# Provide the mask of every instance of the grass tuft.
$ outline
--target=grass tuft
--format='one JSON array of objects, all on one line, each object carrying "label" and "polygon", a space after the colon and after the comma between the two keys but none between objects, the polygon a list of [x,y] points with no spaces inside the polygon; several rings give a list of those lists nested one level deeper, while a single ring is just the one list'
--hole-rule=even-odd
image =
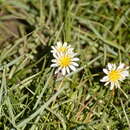
[{"label": "grass tuft", "polygon": [[[99,81],[103,76],[102,70],[108,62],[113,63],[117,63],[122,62],[129,66],[130,56],[130,0],[46,0],[12,0],[0,0],[0,85],[0,129],[7,130],[19,129],[42,130],[44,129],[49,130],[130,130],[130,77],[121,83],[121,89],[117,89],[109,90],[109,86],[105,86]],[[79,63],[80,67],[75,71],[64,77],[54,74],[54,70],[50,67],[52,56],[50,52],[51,46],[55,44],[58,41],[67,42],[71,44],[80,59]]]}]

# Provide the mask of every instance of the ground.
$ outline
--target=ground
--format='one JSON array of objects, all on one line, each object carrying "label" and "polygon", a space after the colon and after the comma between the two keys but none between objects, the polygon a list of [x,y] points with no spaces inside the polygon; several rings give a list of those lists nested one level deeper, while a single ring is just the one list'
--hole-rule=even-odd
[{"label": "ground", "polygon": [[[119,89],[110,90],[110,85],[105,86],[99,81],[104,75],[102,69],[105,68],[108,63],[114,63],[119,65],[120,61],[129,67],[130,55],[130,0],[0,0],[0,81],[1,85],[0,90],[0,129],[7,130],[19,129],[32,130],[130,130],[130,77],[120,84],[122,91]],[[66,42],[72,46],[78,55],[76,56],[80,59],[78,69],[65,77],[60,74],[54,74],[55,69],[50,67],[53,57],[51,53],[51,46],[56,44],[57,41]]]}]

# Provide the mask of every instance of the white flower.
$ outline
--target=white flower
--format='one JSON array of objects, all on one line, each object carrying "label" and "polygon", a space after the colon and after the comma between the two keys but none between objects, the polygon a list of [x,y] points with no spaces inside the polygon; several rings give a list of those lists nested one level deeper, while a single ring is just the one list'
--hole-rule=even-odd
[{"label": "white flower", "polygon": [[68,73],[69,75],[70,71],[70,70],[75,71],[76,69],[76,67],[80,66],[75,62],[79,60],[79,58],[74,57],[78,54],[72,52],[70,53],[58,53],[55,55],[53,56],[56,58],[51,61],[53,62],[51,66],[52,67],[57,67],[57,71],[56,69],[55,74],[59,72],[60,72],[64,75],[66,75]]},{"label": "white flower", "polygon": [[127,69],[130,67],[125,67],[125,64],[121,63],[120,64],[117,68],[115,64],[112,64],[108,63],[107,68],[108,69],[103,69],[103,72],[108,76],[104,76],[100,81],[102,82],[106,82],[105,85],[105,86],[109,84],[110,82],[110,90],[111,90],[115,87],[113,86],[117,87],[115,88],[120,87],[119,81],[123,81],[125,78],[129,76],[129,73]]},{"label": "white flower", "polygon": [[57,42],[57,45],[55,46],[50,47],[52,48],[52,51],[51,51],[53,54],[62,53],[70,52],[70,54],[73,50],[73,48],[71,48],[71,45],[67,45],[66,41],[65,43],[64,41],[63,46],[61,42]]}]

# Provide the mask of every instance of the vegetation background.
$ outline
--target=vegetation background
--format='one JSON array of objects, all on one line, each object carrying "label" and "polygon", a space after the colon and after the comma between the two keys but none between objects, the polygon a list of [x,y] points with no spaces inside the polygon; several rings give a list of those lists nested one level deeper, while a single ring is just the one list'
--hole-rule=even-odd
[{"label": "vegetation background", "polygon": [[[110,91],[108,85],[107,87],[99,81],[103,76],[102,70],[108,62],[113,62],[117,64],[122,62],[129,66],[130,56],[130,0],[0,0],[0,85],[0,129],[3,130],[79,130],[130,130],[130,77],[121,84],[122,91],[117,89]],[[53,70],[50,66],[52,57],[50,51],[51,45],[54,45],[58,41],[65,41],[72,45],[80,59],[80,66],[77,72],[71,74],[65,78],[63,78],[59,75],[54,75]],[[128,97],[127,99],[124,93],[125,93]]]}]

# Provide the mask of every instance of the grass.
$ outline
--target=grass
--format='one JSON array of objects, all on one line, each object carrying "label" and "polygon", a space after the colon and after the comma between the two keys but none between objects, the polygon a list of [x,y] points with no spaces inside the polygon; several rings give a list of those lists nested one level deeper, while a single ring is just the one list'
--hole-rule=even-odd
[{"label": "grass", "polygon": [[[109,90],[109,86],[105,87],[99,80],[104,76],[102,70],[106,66],[108,62],[113,62],[117,64],[122,62],[129,66],[130,56],[130,0],[48,0],[0,0],[0,81],[1,85],[0,90],[0,129],[7,130],[11,130],[15,129],[20,130],[26,129],[33,130],[100,130],[130,130],[130,78],[126,79],[121,85],[121,89],[115,89],[112,91]],[[80,58],[79,67],[76,72],[71,73],[65,77],[58,77],[54,74],[54,70],[50,67],[52,56],[50,52],[51,45],[53,45],[58,41],[65,41],[72,45]]]}]

